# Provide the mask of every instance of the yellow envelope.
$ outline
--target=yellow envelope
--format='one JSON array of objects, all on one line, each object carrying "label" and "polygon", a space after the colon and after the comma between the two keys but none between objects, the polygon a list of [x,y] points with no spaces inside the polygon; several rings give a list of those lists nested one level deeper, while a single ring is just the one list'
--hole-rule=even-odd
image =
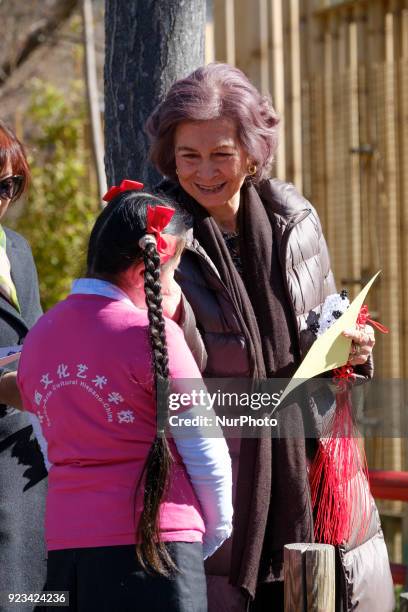
[{"label": "yellow envelope", "polygon": [[309,350],[306,356],[283,392],[280,398],[280,403],[290,393],[305,381],[316,376],[332,369],[341,367],[347,363],[350,351],[351,340],[342,335],[345,330],[354,328],[359,312],[372,285],[380,273],[380,270],[370,280],[352,302],[349,307],[343,314],[325,333],[318,337]]}]

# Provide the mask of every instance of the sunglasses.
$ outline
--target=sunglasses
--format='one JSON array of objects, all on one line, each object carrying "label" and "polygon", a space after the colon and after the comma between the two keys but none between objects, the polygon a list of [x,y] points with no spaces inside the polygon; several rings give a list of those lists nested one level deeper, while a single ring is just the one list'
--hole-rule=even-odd
[{"label": "sunglasses", "polygon": [[12,200],[17,198],[21,193],[23,187],[24,177],[20,175],[13,175],[4,178],[0,180],[0,199],[8,199]]}]

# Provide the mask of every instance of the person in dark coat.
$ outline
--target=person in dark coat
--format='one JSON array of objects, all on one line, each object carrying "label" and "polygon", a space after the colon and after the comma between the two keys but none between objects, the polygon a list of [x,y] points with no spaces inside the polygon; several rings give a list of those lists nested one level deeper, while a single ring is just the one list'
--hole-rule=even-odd
[{"label": "person in dark coat", "polygon": [[[336,291],[329,256],[318,215],[311,204],[297,192],[293,185],[269,178],[278,140],[278,117],[268,96],[262,96],[241,71],[228,65],[215,63],[200,68],[174,84],[146,123],[151,142],[150,158],[165,178],[158,188],[185,208],[192,217],[192,230],[176,278],[193,310],[207,353],[205,376],[217,378],[291,378],[310,346],[309,321],[315,321],[327,296]],[[305,417],[314,419],[312,402],[306,398],[302,407],[299,401],[284,407],[279,415],[279,438],[263,437],[256,439],[229,440],[235,488],[233,535],[207,563],[209,612],[221,610],[228,612],[283,610],[283,546],[290,542],[314,542],[314,524],[309,482],[309,468],[318,444],[306,441]],[[393,589],[387,554],[376,509],[373,501],[370,510],[373,519],[364,542],[346,542],[339,549],[341,564],[338,610],[390,612],[393,608]],[[348,337],[352,339],[350,362],[363,378],[372,374],[371,355],[374,344],[373,328],[349,330]]]},{"label": "person in dark coat", "polygon": [[[16,610],[16,604],[7,603],[7,593],[30,593],[41,592],[45,580],[46,568],[46,556],[43,527],[47,479],[47,472],[39,445],[34,435],[29,415],[3,402],[20,404],[15,382],[15,366],[10,364],[0,370],[0,466],[0,590],[2,597],[0,612],[11,612]],[[25,238],[0,224],[0,347],[12,347],[22,344],[27,333],[42,313],[39,296],[38,277],[30,248]],[[23,147],[14,134],[4,123],[0,121],[0,218],[2,223],[7,210],[21,195],[27,187],[30,175],[27,160]]]}]

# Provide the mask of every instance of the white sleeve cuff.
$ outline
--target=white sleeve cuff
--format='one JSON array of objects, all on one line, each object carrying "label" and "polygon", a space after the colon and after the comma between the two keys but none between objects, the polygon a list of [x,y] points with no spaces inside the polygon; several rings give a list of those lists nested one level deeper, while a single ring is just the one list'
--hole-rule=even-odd
[{"label": "white sleeve cuff", "polygon": [[[221,428],[211,427],[211,436],[216,431],[220,437],[214,438],[207,437],[205,427],[188,425],[177,425],[170,428],[171,432],[183,461],[202,509],[206,530],[203,544],[204,558],[211,556],[231,534],[233,510],[232,503],[232,478],[231,461],[227,445],[223,436]],[[183,419],[203,415],[215,421],[215,413],[200,406],[195,406],[182,413]]]}]

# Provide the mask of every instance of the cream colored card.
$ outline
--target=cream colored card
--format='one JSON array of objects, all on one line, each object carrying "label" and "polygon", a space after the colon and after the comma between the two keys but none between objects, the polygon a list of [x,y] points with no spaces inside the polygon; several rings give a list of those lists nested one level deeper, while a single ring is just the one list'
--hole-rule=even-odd
[{"label": "cream colored card", "polygon": [[0,368],[19,359],[21,354],[22,345],[15,345],[17,346],[0,347]]},{"label": "cream colored card", "polygon": [[380,270],[371,279],[360,292],[340,318],[323,334],[316,339],[309,351],[282,394],[279,402],[282,402],[284,398],[304,381],[346,364],[348,360],[350,352],[351,340],[342,335],[345,330],[354,328],[359,312],[372,285],[380,273]]}]

